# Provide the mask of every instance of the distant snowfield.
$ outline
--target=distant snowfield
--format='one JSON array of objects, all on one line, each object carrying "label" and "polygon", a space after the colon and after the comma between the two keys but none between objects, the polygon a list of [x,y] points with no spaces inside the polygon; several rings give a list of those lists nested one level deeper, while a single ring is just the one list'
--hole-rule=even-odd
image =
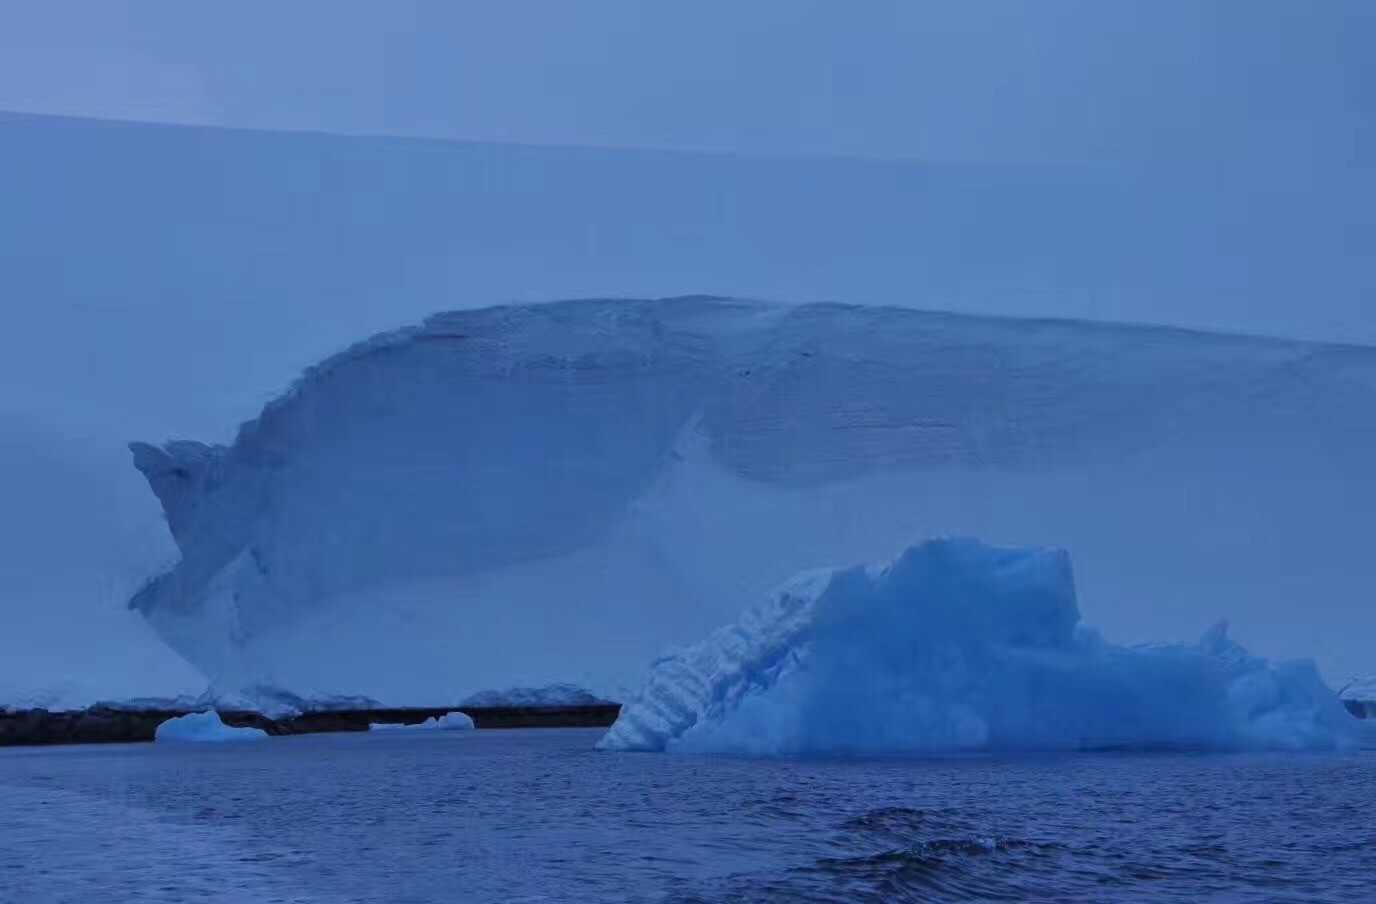
[{"label": "distant snowfield", "polygon": [[1233,618],[1237,636],[1268,656],[1315,656],[1332,673],[1352,672],[1369,659],[1376,541],[1365,528],[1376,490],[1364,477],[1376,448],[1376,350],[1083,323],[989,319],[838,305],[784,306],[693,297],[660,301],[586,301],[457,312],[366,341],[317,366],[241,431],[233,446],[137,446],[135,458],[163,503],[183,561],[133,600],[171,645],[221,684],[263,682],[429,705],[495,686],[572,682],[617,695],[667,646],[697,639],[798,570],[889,554],[915,539],[952,534],[1065,547],[1076,561],[1085,617],[1120,642],[1188,638],[1220,615]]}]

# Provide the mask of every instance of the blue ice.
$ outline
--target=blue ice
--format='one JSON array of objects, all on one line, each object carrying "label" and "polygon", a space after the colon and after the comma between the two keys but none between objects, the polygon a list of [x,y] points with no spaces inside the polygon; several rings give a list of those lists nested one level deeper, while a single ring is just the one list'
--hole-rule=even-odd
[{"label": "blue ice", "polygon": [[981,751],[1113,749],[1340,750],[1356,745],[1357,725],[1310,661],[1267,662],[1229,639],[1224,623],[1209,629],[1198,644],[1115,645],[1081,623],[1069,557],[1064,551],[1036,548],[995,548],[971,539],[932,540],[908,550],[886,567],[845,569],[802,576],[697,646],[662,657],[600,745],[605,748],[718,753],[847,755]]}]

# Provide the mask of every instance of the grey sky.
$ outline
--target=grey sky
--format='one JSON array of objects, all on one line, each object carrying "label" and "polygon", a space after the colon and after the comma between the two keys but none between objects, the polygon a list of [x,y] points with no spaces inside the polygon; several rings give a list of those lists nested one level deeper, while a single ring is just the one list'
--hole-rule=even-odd
[{"label": "grey sky", "polygon": [[1376,159],[1376,77],[1369,48],[1376,45],[1376,5],[1366,0],[1052,0],[967,0],[963,2],[770,0],[648,4],[640,0],[532,0],[487,4],[429,0],[400,4],[331,0],[188,3],[179,0],[7,3],[0,30],[0,109],[264,127],[538,143],[941,159],[1173,165],[1371,167]]}]

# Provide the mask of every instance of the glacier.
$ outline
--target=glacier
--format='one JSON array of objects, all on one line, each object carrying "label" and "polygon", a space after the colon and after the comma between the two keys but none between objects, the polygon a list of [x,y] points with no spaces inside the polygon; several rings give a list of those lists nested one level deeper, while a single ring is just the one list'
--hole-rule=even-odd
[{"label": "glacier", "polygon": [[634,687],[644,663],[668,646],[703,636],[789,575],[821,563],[864,562],[921,536],[962,535],[1070,549],[1093,622],[1125,642],[1185,638],[1226,613],[1242,637],[1280,657],[1314,656],[1329,674],[1351,674],[1369,663],[1376,539],[1367,528],[1376,497],[1368,466],[1376,452],[1376,350],[1145,327],[965,316],[838,304],[793,305],[688,296],[662,300],[588,300],[451,312],[362,342],[314,366],[226,444],[134,444],[134,461],[161,503],[181,558],[130,601],[168,643],[220,687],[267,685],[318,695],[363,695],[391,705],[446,706],[487,688],[572,683],[613,700]]},{"label": "glacier", "polygon": [[[818,562],[868,561],[917,537],[949,532],[1070,547],[1095,621],[1121,638],[1182,637],[1226,609],[1241,637],[1284,654],[1313,653],[1333,680],[1371,670],[1372,537],[1371,350],[1332,343],[1376,341],[1367,282],[1376,182],[1350,172],[1228,173],[1163,167],[1125,173],[1052,166],[837,160],[486,145],[113,122],[0,113],[0,288],[7,324],[0,337],[0,588],[0,702],[70,708],[102,700],[189,696],[216,687],[286,686],[303,697],[357,694],[442,707],[482,689],[569,682],[611,696],[604,663],[633,672],[665,644],[703,635],[792,572]],[[803,404],[779,367],[815,344],[834,368],[857,358],[866,371],[821,397],[831,410],[846,401],[855,423],[834,435],[908,438],[1027,432],[1048,407],[1068,412],[1031,437],[1049,453],[1015,467],[976,454],[936,467],[861,464],[855,477],[804,486],[737,467],[689,424],[646,484],[592,520],[601,525],[560,554],[523,541],[494,563],[388,573],[339,595],[327,580],[313,596],[244,593],[245,625],[213,619],[202,579],[217,567],[175,544],[142,475],[128,467],[126,441],[192,438],[223,448],[305,367],[363,338],[444,309],[576,297],[639,299],[704,291],[799,302],[819,299],[1008,315],[1015,319],[836,314],[842,348],[830,355],[826,324],[790,327],[739,368],[781,377],[774,392]],[[931,408],[925,429],[889,430],[885,395],[859,405],[891,365],[908,396],[949,397],[950,411]],[[147,618],[120,610],[146,577],[170,569],[191,575],[181,602]],[[1322,340],[1311,343],[1015,318],[1033,316],[1134,321]],[[527,403],[515,391],[472,417],[511,428]],[[869,332],[913,336],[911,360],[865,349]],[[279,510],[297,507],[271,488],[248,521],[260,539]],[[1051,462],[1081,443],[1072,425],[1096,423],[1094,462]],[[1158,542],[1164,571],[1152,572],[1118,550]],[[674,577],[654,627],[646,603],[663,567]],[[472,645],[457,656],[441,640],[473,631],[514,642]],[[1117,413],[1143,426],[1102,455]],[[343,669],[318,660],[317,645],[359,663],[357,686]],[[417,482],[366,524],[402,519]],[[237,453],[225,477],[241,499],[249,470]],[[1184,424],[1150,412],[1208,407]],[[580,447],[561,421],[549,443]],[[463,378],[409,371],[421,385]],[[424,433],[398,438],[398,447],[427,445]],[[530,349],[560,359],[557,342]],[[1023,395],[1045,399],[1020,413]],[[1292,616],[1299,598],[1313,617]]]},{"label": "glacier", "polygon": [[1030,750],[1138,749],[1295,750],[1351,749],[1358,743],[1357,723],[1307,660],[1273,664],[1250,655],[1217,625],[1196,645],[1165,644],[1131,647],[1113,645],[1081,623],[1069,559],[1062,550],[992,547],[968,538],[924,542],[883,567],[830,570],[803,574],[699,644],[656,659],[642,688],[599,743],[600,749],[780,755],[835,755]]}]

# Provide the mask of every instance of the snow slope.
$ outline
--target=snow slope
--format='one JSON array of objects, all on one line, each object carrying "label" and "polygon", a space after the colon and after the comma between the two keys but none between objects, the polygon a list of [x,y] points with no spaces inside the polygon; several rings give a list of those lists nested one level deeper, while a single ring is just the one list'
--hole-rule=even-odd
[{"label": "snow slope", "polygon": [[135,444],[135,461],[162,503],[183,560],[132,600],[175,648],[219,682],[366,694],[385,702],[442,703],[488,687],[576,682],[600,694],[625,690],[642,665],[668,645],[702,636],[788,575],[818,563],[863,560],[927,536],[956,533],[1067,548],[1077,561],[1089,617],[1120,641],[1192,636],[1200,623],[1227,614],[1254,647],[1271,656],[1315,655],[1330,672],[1349,673],[1368,660],[1376,540],[1367,529],[1376,491],[1367,476],[1376,445],[1376,351],[1142,327],[978,318],[842,305],[777,306],[700,297],[657,301],[584,301],[450,313],[364,342],[314,367],[225,446]]},{"label": "snow slope", "polygon": [[1226,637],[1226,624],[1215,625],[1198,645],[1114,646],[1080,623],[1068,556],[1058,550],[992,548],[972,539],[927,541],[880,569],[854,568],[804,575],[699,644],[655,661],[645,684],[599,744],[602,749],[765,754],[873,754],[1003,750],[1155,748],[1236,749],[1352,749],[1358,745],[1358,725],[1308,660],[1274,665],[1252,656]]}]

